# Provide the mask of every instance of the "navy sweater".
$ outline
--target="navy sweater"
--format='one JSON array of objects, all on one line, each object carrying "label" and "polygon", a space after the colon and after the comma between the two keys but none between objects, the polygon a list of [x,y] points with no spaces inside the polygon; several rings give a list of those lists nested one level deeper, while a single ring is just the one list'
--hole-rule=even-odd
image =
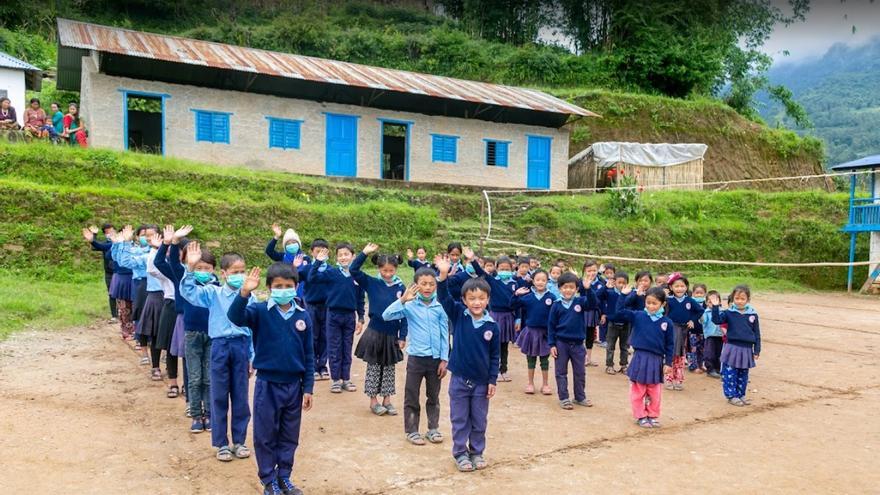
[{"label": "navy sweater", "polygon": [[443,306],[452,326],[455,337],[450,353],[450,357],[447,368],[453,375],[469,380],[478,385],[496,384],[500,365],[500,332],[497,325],[494,321],[483,321],[479,327],[475,327],[473,319],[465,305],[454,300],[449,292],[446,280],[438,284],[438,299]]},{"label": "navy sweater", "polygon": [[489,304],[489,309],[494,312],[514,312],[514,305],[515,291],[519,288],[517,283],[513,278],[505,282],[488,274],[474,261],[471,262],[477,276],[484,277],[490,286],[491,290]]},{"label": "navy sweater", "polygon": [[339,267],[329,267],[326,262],[318,260],[314,263],[309,272],[307,282],[311,283],[315,282],[325,284],[327,292],[326,306],[330,309],[339,312],[357,312],[359,319],[363,319],[365,309],[363,288],[358,284],[354,277],[344,275]]},{"label": "navy sweater", "polygon": [[461,290],[464,283],[472,277],[464,269],[446,277],[448,290],[454,301],[461,301]]},{"label": "navy sweater", "polygon": [[655,321],[643,310],[635,311],[623,308],[622,299],[617,308],[616,317],[631,324],[630,344],[634,349],[645,352],[649,352],[663,357],[666,365],[672,366],[674,350],[674,333],[672,320],[664,316]]},{"label": "navy sweater", "polygon": [[550,312],[552,305],[558,298],[552,293],[547,290],[539,299],[534,291],[522,296],[516,296],[514,303],[515,307],[521,311],[521,316],[526,327],[546,329],[548,324]]},{"label": "navy sweater", "polygon": [[415,271],[421,268],[425,267],[434,269],[429,261],[421,261],[416,258],[413,259],[408,260],[407,264]]},{"label": "navy sweater", "polygon": [[398,320],[385,321],[382,316],[383,312],[406,291],[406,286],[401,282],[389,286],[383,279],[371,276],[360,270],[367,257],[361,251],[352,263],[350,268],[352,277],[356,279],[360,287],[364,288],[365,293],[369,299],[369,327],[375,330],[391,336],[401,341],[406,340],[407,334],[406,318]]},{"label": "navy sweater", "polygon": [[295,305],[293,315],[285,319],[277,306],[269,307],[267,302],[256,303],[248,306],[249,299],[238,295],[230,305],[227,316],[234,325],[251,328],[253,339],[254,355],[253,366],[257,371],[258,378],[277,383],[294,383],[302,379],[303,393],[312,393],[314,384],[314,365],[313,330],[311,321],[307,313]]},{"label": "navy sweater", "polygon": [[688,321],[692,321],[696,326],[705,311],[702,305],[689,296],[685,296],[680,303],[674,296],[667,298],[668,311],[667,316],[676,324],[682,326],[686,325]]},{"label": "navy sweater", "polygon": [[720,311],[718,306],[713,306],[712,311],[712,321],[716,324],[727,324],[727,343],[743,347],[751,347],[756,355],[761,354],[761,343],[760,328],[758,316],[753,310],[744,314],[734,310],[730,310]]},{"label": "navy sweater", "polygon": [[617,317],[617,306],[619,301],[626,297],[615,289],[607,289],[605,296],[605,308],[603,313],[606,315],[607,321],[614,323],[625,323],[625,321],[621,320]]},{"label": "navy sweater", "polygon": [[316,265],[315,261],[304,259],[303,264],[298,268],[298,272],[300,283],[303,287],[303,297],[306,303],[311,306],[322,306],[326,304],[327,296],[327,285],[321,282],[314,281],[310,279],[310,274],[312,270]]},{"label": "navy sweater", "polygon": [[133,270],[120,266],[112,259],[111,252],[112,242],[110,241],[103,242],[103,243],[93,239],[91,243],[92,250],[102,252],[103,258],[103,265],[105,273],[113,273],[123,275],[131,275]]},{"label": "navy sweater", "polygon": [[[601,281],[598,277],[590,283],[589,291],[592,291],[595,296],[597,304],[594,310],[602,313],[605,307],[607,287]],[[588,289],[583,286],[583,280],[578,286],[578,292],[580,296],[586,296]]]},{"label": "navy sweater", "polygon": [[636,311],[645,310],[645,295],[638,295],[636,291],[632,291],[625,297],[623,305],[624,305],[624,308]]},{"label": "navy sweater", "polygon": [[561,299],[552,304],[548,321],[548,343],[551,347],[555,346],[557,340],[575,344],[582,343],[586,338],[586,328],[584,324],[584,311],[597,310],[597,301],[595,295],[592,291],[586,291],[587,296],[574,297],[570,306],[566,309]]},{"label": "navy sweater", "polygon": [[[185,274],[185,266],[179,262],[180,250],[179,245],[173,244],[168,247],[163,244],[158,250],[154,263],[156,269],[174,283],[175,297],[175,309],[178,314],[183,314],[184,330],[191,331],[208,332],[209,309],[195,306],[191,304],[182,295],[180,291],[180,284]],[[165,258],[165,251],[166,247],[170,260]],[[210,284],[219,285],[215,278]],[[205,285],[196,281],[196,285]]]}]

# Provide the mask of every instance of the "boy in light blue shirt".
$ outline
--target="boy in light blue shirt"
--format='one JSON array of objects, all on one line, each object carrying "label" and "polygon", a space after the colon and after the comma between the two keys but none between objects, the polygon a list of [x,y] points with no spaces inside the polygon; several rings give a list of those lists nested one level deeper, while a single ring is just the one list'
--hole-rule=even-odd
[{"label": "boy in light blue shirt", "polygon": [[[196,264],[201,260],[201,251],[198,241],[187,244],[187,268],[180,286],[180,294],[192,305],[209,309],[208,335],[211,339],[210,383],[212,418],[212,446],[218,449],[217,459],[224,462],[232,461],[233,457],[241,459],[250,457],[250,451],[245,445],[247,427],[251,415],[248,403],[248,379],[253,373],[252,363],[254,355],[251,330],[247,327],[237,326],[228,319],[227,312],[237,296],[245,279],[246,265],[242,256],[235,253],[224,254],[220,259],[221,273],[226,283],[221,286],[196,284],[196,278],[212,275],[195,271]],[[227,432],[231,425],[232,447],[229,446]],[[231,403],[231,419],[226,415]],[[251,302],[257,302],[252,295]]]},{"label": "boy in light blue shirt", "polygon": [[382,315],[384,320],[388,321],[406,318],[408,327],[407,366],[404,400],[404,424],[407,441],[415,445],[424,445],[425,441],[419,432],[420,412],[420,404],[419,400],[422,381],[426,383],[426,400],[425,407],[428,420],[428,430],[424,438],[433,443],[443,442],[443,437],[439,430],[439,396],[441,380],[445,377],[447,364],[449,357],[449,331],[448,318],[443,307],[437,299],[437,287],[436,274],[432,268],[422,267],[415,273],[415,283],[384,311]]}]

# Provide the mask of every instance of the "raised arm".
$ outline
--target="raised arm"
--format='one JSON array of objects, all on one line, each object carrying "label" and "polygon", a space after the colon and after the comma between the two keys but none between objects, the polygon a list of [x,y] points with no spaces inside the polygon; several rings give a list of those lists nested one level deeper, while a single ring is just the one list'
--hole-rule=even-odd
[{"label": "raised arm", "polygon": [[191,304],[198,307],[209,308],[213,302],[215,295],[215,286],[211,285],[207,285],[201,286],[196,284],[193,274],[195,266],[201,259],[201,250],[198,242],[194,241],[188,244],[187,249],[187,259],[186,257],[187,268],[180,283],[180,295]]},{"label": "raised arm", "polygon": [[251,292],[259,286],[260,280],[260,267],[253,267],[239,291],[239,295],[235,297],[227,312],[228,319],[236,326],[250,328],[252,333],[258,332],[258,319],[255,305],[249,305],[251,297]]},{"label": "raised arm", "polygon": [[368,257],[378,249],[378,245],[369,242],[355,258],[350,265],[349,270],[352,276],[360,285],[365,287],[369,281],[370,276],[362,271],[361,269]]},{"label": "raised arm", "polygon": [[449,318],[453,318],[455,311],[455,302],[449,293],[448,284],[448,279],[450,267],[450,262],[444,257],[438,255],[435,259],[435,266],[439,269],[437,292],[438,301],[440,302]]},{"label": "raised arm", "polygon": [[327,261],[329,257],[329,249],[325,248],[320,248],[313,265],[308,274],[308,278],[307,282],[314,283],[325,283],[330,282],[332,278],[329,272]]},{"label": "raised arm", "polygon": [[614,314],[614,318],[618,320],[622,320],[629,323],[634,323],[635,312],[630,309],[628,309],[627,304],[630,299],[635,294],[630,287],[626,287],[618,299]]}]

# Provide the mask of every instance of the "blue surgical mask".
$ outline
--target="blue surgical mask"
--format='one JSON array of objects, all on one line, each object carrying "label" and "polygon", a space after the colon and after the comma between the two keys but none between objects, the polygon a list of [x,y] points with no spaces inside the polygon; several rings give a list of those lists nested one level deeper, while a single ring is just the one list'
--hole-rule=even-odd
[{"label": "blue surgical mask", "polygon": [[497,275],[501,280],[510,280],[513,276],[513,272],[511,271],[499,271],[498,270]]},{"label": "blue surgical mask", "polygon": [[296,294],[296,288],[285,288],[283,289],[271,289],[271,294],[270,296],[275,303],[281,305],[285,305],[290,303],[294,298]]},{"label": "blue surgical mask", "polygon": [[467,264],[465,267],[465,272],[471,275],[475,274],[475,270],[473,266],[471,264]]},{"label": "blue surgical mask", "polygon": [[239,289],[242,285],[246,277],[242,272],[238,274],[234,274],[226,276],[226,283],[231,287],[235,289]]},{"label": "blue surgical mask", "polygon": [[192,273],[194,277],[197,282],[204,284],[208,283],[213,280],[214,274],[211,272],[196,271]]},{"label": "blue surgical mask", "polygon": [[421,293],[418,294],[418,296],[419,300],[426,303],[428,302],[432,302],[436,297],[436,291],[429,296],[425,296]]},{"label": "blue surgical mask", "polygon": [[661,308],[656,311],[658,312],[653,313],[649,312],[647,308],[644,309],[645,313],[646,313],[655,321],[660,318],[664,315],[664,309],[662,306]]},{"label": "blue surgical mask", "polygon": [[696,302],[701,303],[701,304],[705,302],[706,298],[704,297],[693,297],[693,298]]},{"label": "blue surgical mask", "polygon": [[285,247],[285,251],[290,254],[295,255],[300,252],[300,248],[299,244],[294,242],[294,243],[287,244]]},{"label": "blue surgical mask", "polygon": [[146,247],[148,245],[148,241],[146,236],[139,236],[138,241],[139,239],[139,242],[142,247]]}]

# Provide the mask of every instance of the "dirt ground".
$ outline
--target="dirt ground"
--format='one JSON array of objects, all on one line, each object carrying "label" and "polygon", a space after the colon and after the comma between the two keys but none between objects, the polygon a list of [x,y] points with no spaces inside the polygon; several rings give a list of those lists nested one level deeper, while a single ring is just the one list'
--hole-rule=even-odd
[{"label": "dirt ground", "polygon": [[[871,461],[880,454],[880,431],[875,414],[880,408],[880,300],[835,294],[785,295],[757,295],[755,305],[762,318],[764,349],[749,386],[750,407],[736,408],[725,403],[718,380],[689,373],[682,392],[664,392],[661,430],[640,430],[630,418],[626,377],[605,375],[602,368],[588,368],[588,392],[596,407],[562,411],[553,396],[524,396],[525,359],[512,348],[512,383],[502,384],[491,404],[487,453],[491,468],[477,473],[457,473],[451,460],[446,385],[441,395],[441,429],[448,437],[443,445],[411,446],[404,439],[401,417],[373,417],[362,392],[330,395],[327,382],[317,383],[314,409],[305,414],[293,479],[309,494],[400,494],[533,493],[551,487],[558,493],[584,493],[599,487],[613,494],[649,490],[654,493],[880,493],[880,473]],[[222,464],[215,460],[208,434],[189,434],[183,399],[165,399],[163,384],[148,381],[149,369],[138,365],[137,354],[117,336],[116,327],[102,324],[87,328],[20,333],[0,345],[0,485],[3,493],[96,493],[179,494],[256,493],[260,490],[254,459]],[[356,358],[352,378],[362,387],[364,366]],[[604,349],[595,347],[593,360],[604,358]],[[403,366],[398,367],[398,385],[402,384]],[[402,396],[394,402],[402,409]]]}]

